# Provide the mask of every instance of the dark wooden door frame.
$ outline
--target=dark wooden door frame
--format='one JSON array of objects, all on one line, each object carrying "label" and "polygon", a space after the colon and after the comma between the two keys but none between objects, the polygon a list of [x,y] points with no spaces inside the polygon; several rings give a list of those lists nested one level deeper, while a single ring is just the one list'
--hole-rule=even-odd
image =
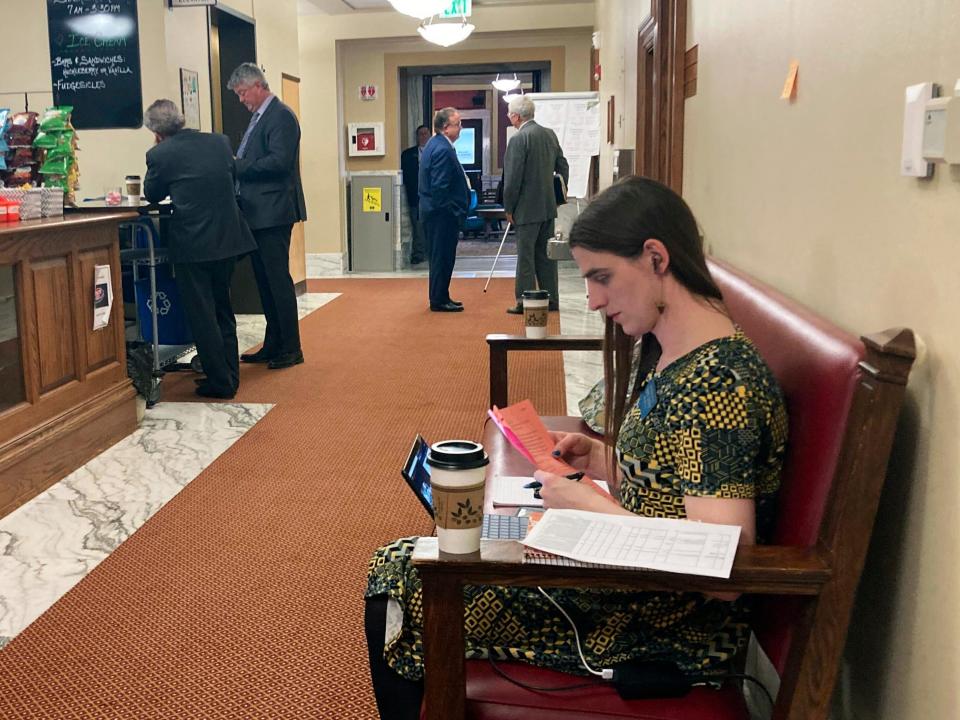
[{"label": "dark wooden door frame", "polygon": [[684,113],[684,59],[686,40],[687,0],[651,0],[650,15],[641,26],[638,33],[636,140],[638,172],[668,185],[678,193],[682,191]]}]

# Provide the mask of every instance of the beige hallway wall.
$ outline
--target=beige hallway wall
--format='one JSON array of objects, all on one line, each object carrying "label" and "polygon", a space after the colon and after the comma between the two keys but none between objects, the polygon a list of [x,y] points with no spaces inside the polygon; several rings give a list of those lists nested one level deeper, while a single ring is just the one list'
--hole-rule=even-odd
[{"label": "beige hallway wall", "polygon": [[[833,3],[822,0],[759,0],[748,4],[691,0],[687,47],[699,43],[698,94],[686,102],[684,193],[698,217],[712,252],[758,275],[853,331],[866,332],[900,324],[912,326],[926,343],[926,353],[915,369],[851,629],[835,712],[837,720],[902,720],[959,717],[960,622],[953,608],[960,584],[958,510],[960,343],[952,316],[960,297],[954,275],[960,264],[956,229],[960,220],[960,169],[940,167],[931,182],[898,175],[904,86],[921,81],[939,81],[949,93],[960,72],[960,48],[948,32],[960,19],[960,6],[931,0],[906,5],[892,1]],[[650,7],[646,0],[597,0],[597,29],[601,32],[602,101],[614,94],[619,114],[635,111],[637,27]],[[790,60],[800,60],[799,95],[793,104],[778,99]],[[617,144],[632,148],[634,117],[618,117]],[[603,147],[600,184],[609,184],[611,146]]]},{"label": "beige hallway wall", "polygon": [[[30,95],[30,109],[40,111],[52,104],[50,58],[47,28],[46,4],[41,2],[22,3],[15,0],[0,0],[0,16],[7,21],[14,20],[13,27],[4,32],[5,69],[0,75],[0,106],[23,110],[22,97],[1,94],[25,89],[47,91]],[[154,143],[152,134],[142,129],[88,130],[78,132],[79,148],[80,187],[77,198],[101,195],[106,184],[120,185],[125,174],[145,172],[144,153]],[[145,104],[158,97],[179,97],[179,78],[174,82],[166,61],[166,42],[164,24],[167,11],[161,3],[141,0],[138,4],[139,15],[142,88]]]},{"label": "beige hallway wall", "polygon": [[[162,96],[180,103],[180,67],[195,70],[200,75],[201,130],[211,130],[206,10],[202,8],[168,8],[161,0],[139,0],[138,4],[143,106]],[[3,39],[8,68],[0,75],[0,107],[22,108],[22,96],[2,94],[25,89],[47,91],[30,95],[31,109],[40,110],[52,104],[50,63],[45,3],[35,0],[25,3],[19,0],[0,0],[0,16],[12,22]],[[79,130],[81,178],[78,198],[100,195],[105,184],[119,184],[127,173],[145,173],[145,152],[153,145],[153,135],[144,129]],[[268,81],[279,89],[281,72],[297,75],[300,71],[296,8],[296,0],[221,0],[221,4],[254,17],[257,23],[258,60],[267,68]]]},{"label": "beige hallway wall", "polygon": [[[395,147],[409,142],[396,136],[399,100],[394,83],[388,84],[385,73],[389,62],[392,68],[428,53],[432,63],[465,62],[463,53],[480,53],[485,59],[497,57],[496,50],[550,46],[564,48],[565,67],[563,81],[567,90],[587,88],[589,79],[589,32],[594,20],[592,2],[577,2],[543,6],[475,7],[472,21],[481,29],[465,42],[448,50],[429,45],[416,34],[416,20],[394,12],[366,13],[355,15],[309,15],[300,17],[300,59],[303,81],[301,92],[306,129],[303,145],[304,184],[309,214],[314,218],[323,217],[323,224],[307,224],[307,253],[340,253],[345,241],[343,181],[347,168],[356,166],[344,157],[345,123],[353,119],[354,113],[363,113],[359,120],[386,122],[394,136],[388,138],[390,156],[382,159],[363,159],[361,169],[400,169]],[[381,90],[380,99],[357,109],[353,99],[360,81],[377,83]]]},{"label": "beige hallway wall", "polygon": [[[957,331],[960,206],[960,168],[939,167],[932,182],[899,176],[904,86],[921,81],[937,81],[950,93],[960,73],[960,47],[951,31],[960,24],[960,4],[938,0],[853,2],[818,0],[758,0],[748,3],[690,0],[689,44],[699,44],[698,94],[686,103],[684,189],[714,253],[748,270],[852,330],[865,333],[897,325],[911,325],[926,343],[927,354],[914,370],[894,458],[852,624],[837,717],[864,720],[919,720],[960,717],[958,662],[960,658],[960,614],[955,610],[960,583],[958,504],[960,335]],[[798,96],[792,104],[779,98],[790,60],[800,62]]]}]

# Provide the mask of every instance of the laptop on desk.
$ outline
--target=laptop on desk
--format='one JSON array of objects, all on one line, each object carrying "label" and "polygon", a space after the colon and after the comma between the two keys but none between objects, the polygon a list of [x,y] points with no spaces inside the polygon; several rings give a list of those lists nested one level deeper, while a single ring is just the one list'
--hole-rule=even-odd
[{"label": "laptop on desk", "polygon": [[[430,445],[418,433],[400,473],[432,519],[434,515],[430,482],[430,470],[427,460]],[[484,514],[482,537],[486,539],[496,539],[519,540],[525,536],[529,518],[502,514]]]}]

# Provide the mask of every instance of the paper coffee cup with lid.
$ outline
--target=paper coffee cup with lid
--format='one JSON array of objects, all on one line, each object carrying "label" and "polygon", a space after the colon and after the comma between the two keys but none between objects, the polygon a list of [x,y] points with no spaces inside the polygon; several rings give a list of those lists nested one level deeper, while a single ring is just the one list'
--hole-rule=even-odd
[{"label": "paper coffee cup with lid", "polygon": [[547,336],[547,329],[549,294],[547,290],[527,290],[522,292],[522,299],[525,333],[527,338],[543,338]]},{"label": "paper coffee cup with lid", "polygon": [[138,175],[127,175],[124,182],[127,201],[132,204],[136,204],[140,202],[141,198],[141,177]]},{"label": "paper coffee cup with lid", "polygon": [[456,554],[466,554],[479,551],[482,530],[484,497],[485,468],[490,462],[481,444],[467,440],[447,440],[432,444],[427,457],[429,467],[433,506],[440,552]]}]

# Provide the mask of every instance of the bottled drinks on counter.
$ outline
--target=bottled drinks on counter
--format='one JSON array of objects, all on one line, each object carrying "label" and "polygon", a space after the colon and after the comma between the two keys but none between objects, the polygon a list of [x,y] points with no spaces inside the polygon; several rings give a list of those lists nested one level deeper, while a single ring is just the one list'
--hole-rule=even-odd
[{"label": "bottled drinks on counter", "polygon": [[0,223],[5,222],[20,222],[20,203],[0,198]]}]

